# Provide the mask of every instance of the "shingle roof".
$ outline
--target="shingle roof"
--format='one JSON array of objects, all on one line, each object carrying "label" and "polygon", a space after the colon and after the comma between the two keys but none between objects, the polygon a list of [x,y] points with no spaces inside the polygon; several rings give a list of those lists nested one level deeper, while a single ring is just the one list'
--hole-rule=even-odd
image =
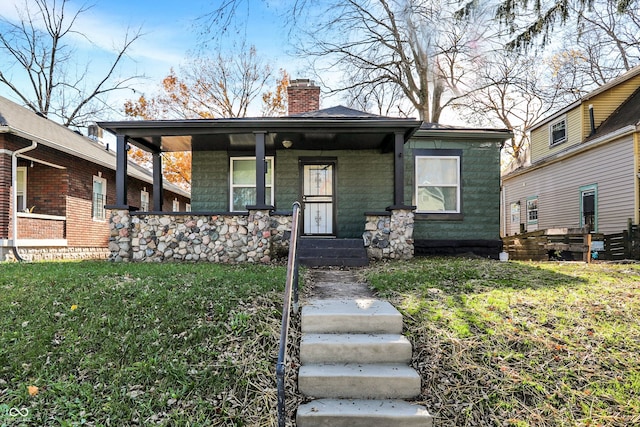
[{"label": "shingle roof", "polygon": [[[42,117],[31,111],[5,98],[0,96],[0,132],[4,126],[9,133],[14,133],[33,140],[41,144],[114,170],[116,169],[116,156],[113,151],[105,149],[105,146],[52,121]],[[153,183],[153,178],[151,173],[133,162],[129,162],[128,172],[129,176],[142,180],[149,183]],[[187,196],[187,192],[172,184],[165,182],[164,189]]]},{"label": "shingle roof", "polygon": [[342,119],[347,118],[351,118],[355,119],[362,118],[370,119],[374,118],[385,119],[389,119],[389,117],[382,116],[357,110],[340,105],[324,109],[302,113],[287,116],[285,117],[292,118],[300,117],[303,118],[338,118]]}]

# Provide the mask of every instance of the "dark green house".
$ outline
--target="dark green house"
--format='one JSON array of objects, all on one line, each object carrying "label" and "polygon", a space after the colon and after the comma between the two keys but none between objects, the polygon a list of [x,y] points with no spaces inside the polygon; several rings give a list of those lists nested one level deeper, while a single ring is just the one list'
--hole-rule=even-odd
[{"label": "dark green house", "polygon": [[[471,252],[479,255],[496,257],[501,249],[499,234],[499,154],[502,143],[512,135],[505,130],[465,129],[425,124],[413,119],[382,117],[342,107],[319,109],[319,88],[307,80],[296,80],[289,87],[289,115],[285,117],[196,120],[104,122],[99,125],[117,136],[119,162],[116,204],[107,207],[112,211],[111,253],[114,260],[152,261],[177,260],[223,262],[267,262],[284,252],[290,231],[293,202],[302,202],[301,254],[309,265],[329,264],[358,265],[357,252],[365,259],[406,259],[418,254],[451,254]],[[153,153],[155,177],[161,182],[162,152],[192,150],[192,213],[164,213],[154,204],[153,212],[138,212],[126,203],[126,149],[128,143]],[[160,187],[153,199],[162,200]]]}]

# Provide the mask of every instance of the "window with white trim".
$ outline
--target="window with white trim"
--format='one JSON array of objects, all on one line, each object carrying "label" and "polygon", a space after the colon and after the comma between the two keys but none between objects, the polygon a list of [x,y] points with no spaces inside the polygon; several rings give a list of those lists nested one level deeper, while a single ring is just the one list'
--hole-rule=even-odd
[{"label": "window with white trim", "polygon": [[106,220],[106,211],[104,207],[106,203],[107,183],[106,179],[105,179],[100,176],[93,176],[92,206],[92,218],[95,220],[102,221]]},{"label": "window with white trim", "polygon": [[149,194],[146,190],[146,188],[144,188],[141,192],[140,205],[141,203],[140,210],[144,212],[148,212],[149,210]]},{"label": "window with white trim", "polygon": [[567,125],[566,118],[562,118],[549,124],[550,146],[552,146],[563,143],[567,140]]},{"label": "window with white trim", "polygon": [[527,198],[527,224],[538,224],[538,201],[539,201],[537,196],[533,197]]},{"label": "window with white trim", "polygon": [[[230,211],[245,211],[247,205],[256,205],[256,170],[255,157],[230,157]],[[265,190],[265,204],[272,205],[274,198],[274,186],[273,181],[274,177],[273,170],[273,157],[266,157]]]},{"label": "window with white trim", "polygon": [[17,211],[22,212],[27,210],[27,167],[17,167],[16,172],[17,184],[16,189],[17,205],[16,203]]},{"label": "window with white trim", "polygon": [[185,211],[187,212],[191,212],[191,204],[187,203],[186,202]]},{"label": "window with white trim", "polygon": [[520,222],[520,202],[514,202],[516,203],[511,203],[511,223],[514,224],[519,224]]},{"label": "window with white trim", "polygon": [[[415,163],[415,203],[417,207],[417,212],[424,213],[461,213],[461,175],[460,171],[461,161],[461,155],[448,155],[458,150],[416,150]],[[440,151],[444,155],[433,155]],[[421,156],[421,152],[429,154]]]},{"label": "window with white trim", "polygon": [[178,199],[174,199],[172,205],[172,209],[174,212],[178,212],[180,210],[179,203]]}]

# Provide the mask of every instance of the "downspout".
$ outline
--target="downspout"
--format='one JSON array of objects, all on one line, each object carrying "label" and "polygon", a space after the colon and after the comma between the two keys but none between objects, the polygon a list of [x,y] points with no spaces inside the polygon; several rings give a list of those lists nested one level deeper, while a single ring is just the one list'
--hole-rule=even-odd
[{"label": "downspout", "polygon": [[18,222],[17,215],[18,211],[17,200],[17,157],[21,154],[32,150],[36,148],[38,144],[33,140],[31,145],[17,150],[12,153],[12,176],[13,198],[13,214],[12,218],[13,234],[13,245],[12,247],[14,255],[17,261],[21,262],[26,261],[18,254]]}]

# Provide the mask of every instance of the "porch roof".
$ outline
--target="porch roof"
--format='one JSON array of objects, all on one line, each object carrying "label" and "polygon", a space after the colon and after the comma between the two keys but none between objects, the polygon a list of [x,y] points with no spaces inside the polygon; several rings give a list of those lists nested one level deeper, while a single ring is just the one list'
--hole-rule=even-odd
[{"label": "porch roof", "polygon": [[401,133],[406,142],[420,126],[421,121],[413,119],[378,116],[339,106],[313,112],[285,117],[233,118],[181,120],[159,120],[103,122],[97,123],[100,127],[116,135],[126,135],[131,143],[147,151],[157,152],[176,151],[244,150],[251,151],[255,148],[255,133],[264,133],[266,150],[283,149],[282,141],[292,141],[292,148],[312,150],[361,149],[393,149],[395,134]]}]

